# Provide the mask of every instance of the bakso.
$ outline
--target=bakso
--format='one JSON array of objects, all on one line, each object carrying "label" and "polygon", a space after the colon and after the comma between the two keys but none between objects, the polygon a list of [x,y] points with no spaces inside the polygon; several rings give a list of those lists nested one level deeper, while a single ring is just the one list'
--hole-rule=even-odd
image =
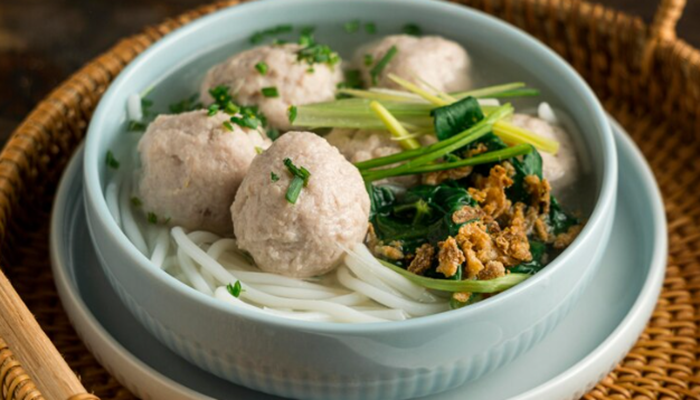
[{"label": "bakso", "polygon": [[[360,172],[323,138],[308,132],[290,132],[280,137],[267,151],[253,161],[231,209],[236,237],[240,248],[249,252],[261,270],[293,277],[304,278],[322,274],[334,268],[340,261],[344,253],[339,244],[348,247],[362,242],[367,230],[370,206],[370,201]],[[296,197],[290,196],[296,181],[299,185]]]},{"label": "bakso", "polygon": [[142,167],[138,191],[144,210],[172,223],[190,229],[202,229],[224,234],[232,232],[229,208],[252,160],[256,155],[256,147],[262,149],[267,148],[271,142],[258,131],[230,124],[234,131],[227,130],[223,124],[230,116],[222,112],[208,117],[206,111],[195,111],[176,115],[161,115],[152,122],[138,144]]},{"label": "bakso", "polygon": [[403,90],[401,86],[389,79],[388,75],[393,74],[420,85],[419,77],[437,90],[447,92],[463,91],[471,86],[470,71],[470,59],[465,49],[455,42],[436,36],[417,37],[406,35],[392,35],[370,44],[359,49],[355,54],[354,64],[360,69],[366,86],[374,86],[393,89]]},{"label": "bakso", "polygon": [[227,86],[235,102],[244,105],[257,105],[269,122],[270,127],[285,130],[292,129],[287,113],[290,105],[302,105],[330,100],[335,98],[336,85],[344,78],[337,57],[324,62],[317,62],[312,58],[299,57],[304,46],[297,44],[263,46],[242,52],[209,70],[201,86],[200,96],[205,105],[213,102],[208,90],[218,86]]}]

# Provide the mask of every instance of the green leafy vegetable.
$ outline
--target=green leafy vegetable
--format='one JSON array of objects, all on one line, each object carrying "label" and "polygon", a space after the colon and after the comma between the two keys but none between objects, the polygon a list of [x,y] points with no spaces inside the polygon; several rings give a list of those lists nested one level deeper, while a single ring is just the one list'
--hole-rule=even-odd
[{"label": "green leafy vegetable", "polygon": [[376,86],[378,83],[378,79],[380,75],[384,69],[389,63],[396,54],[397,54],[398,50],[396,46],[392,46],[384,55],[374,66],[370,71],[370,75],[372,80],[372,84]]},{"label": "green leafy vegetable", "polygon": [[269,98],[275,98],[279,97],[279,93],[277,88],[275,87],[266,87],[261,89],[261,91],[264,97]]},{"label": "green leafy vegetable", "polygon": [[119,162],[115,157],[111,150],[108,150],[106,154],[105,162],[107,166],[113,169],[117,169],[121,166]]},{"label": "green leafy vegetable", "polygon": [[438,140],[444,140],[472,127],[485,117],[478,102],[475,97],[467,97],[452,104],[445,106],[436,108],[431,111],[431,115],[434,120],[434,128]]},{"label": "green leafy vegetable", "polygon": [[550,212],[548,218],[548,222],[554,235],[556,235],[567,232],[571,227],[580,223],[579,219],[565,212],[561,207],[557,199],[553,195],[550,200]]},{"label": "green leafy vegetable", "polygon": [[233,285],[229,283],[226,287],[228,292],[234,297],[237,298],[239,297],[242,291],[242,287],[241,283],[238,279]]},{"label": "green leafy vegetable", "polygon": [[531,261],[522,263],[510,269],[510,273],[522,273],[526,274],[533,275],[539,271],[544,268],[544,261],[543,259],[546,254],[547,245],[539,241],[535,240],[530,240],[530,250],[532,257]]}]

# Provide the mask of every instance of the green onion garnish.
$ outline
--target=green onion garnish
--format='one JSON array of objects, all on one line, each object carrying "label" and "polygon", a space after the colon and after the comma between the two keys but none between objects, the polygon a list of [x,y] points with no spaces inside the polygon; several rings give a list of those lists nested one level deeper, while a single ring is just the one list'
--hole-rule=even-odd
[{"label": "green onion garnish", "polygon": [[360,28],[360,22],[357,20],[353,21],[347,22],[344,24],[344,28],[347,33],[356,33]]},{"label": "green onion garnish", "polygon": [[311,174],[305,167],[298,167],[294,165],[291,159],[285,158],[283,162],[289,172],[293,177],[292,181],[291,181],[285,196],[286,200],[291,204],[295,204],[301,192],[302,188],[307,186]]},{"label": "green onion garnish", "polygon": [[133,121],[129,121],[127,129],[132,132],[137,131],[143,131],[147,128],[146,124],[140,121],[135,121],[131,120]]},{"label": "green onion garnish", "polygon": [[435,279],[417,275],[397,266],[382,260],[378,259],[381,264],[423,287],[431,289],[452,292],[489,293],[501,292],[510,288],[524,281],[530,277],[530,274],[512,273],[508,274],[502,277],[488,280],[457,280]]},{"label": "green onion garnish", "polygon": [[283,34],[287,33],[292,32],[293,28],[292,25],[281,25],[261,31],[257,32],[250,38],[250,42],[254,44],[258,44],[262,42],[266,37]]},{"label": "green onion garnish", "polygon": [[255,65],[255,69],[262,75],[266,75],[268,70],[268,65],[264,62],[259,62]]},{"label": "green onion garnish", "polygon": [[371,34],[375,34],[377,30],[376,25],[375,23],[371,22],[367,23],[364,26],[366,33]]},{"label": "green onion garnish", "polygon": [[106,157],[105,162],[107,166],[113,169],[118,169],[120,165],[119,161],[114,157],[114,155],[111,150],[106,152]]},{"label": "green onion garnish", "polygon": [[364,65],[366,66],[370,66],[374,63],[374,59],[372,55],[373,54],[365,54],[364,57]]},{"label": "green onion garnish", "polygon": [[272,128],[271,128],[267,130],[267,137],[273,141],[275,141],[280,135],[280,134],[279,130]]},{"label": "green onion garnish", "polygon": [[263,153],[264,151],[265,150],[261,147],[257,146],[255,146],[255,150],[258,155]]},{"label": "green onion garnish", "polygon": [[233,285],[229,283],[226,287],[228,292],[234,297],[237,298],[239,297],[242,291],[242,287],[241,282],[237,280]]},{"label": "green onion garnish", "polygon": [[274,98],[279,97],[279,93],[277,88],[275,87],[266,87],[261,89],[261,91],[264,97],[270,98]]},{"label": "green onion garnish", "polygon": [[219,105],[215,103],[209,106],[208,109],[207,115],[209,116],[213,116],[217,113],[219,109]]},{"label": "green onion garnish", "polygon": [[408,35],[415,36],[419,36],[423,34],[421,27],[415,24],[411,23],[406,25],[405,25],[402,30],[403,33]]},{"label": "green onion garnish", "polygon": [[272,182],[276,182],[279,181],[280,178],[279,177],[276,173],[272,172],[270,173],[271,175],[271,180]]},{"label": "green onion garnish", "polygon": [[158,222],[158,217],[155,213],[151,212],[148,212],[147,217],[148,222],[152,224],[157,224]]},{"label": "green onion garnish", "polygon": [[398,51],[397,46],[392,46],[387,52],[374,66],[370,71],[370,73],[372,80],[372,84],[376,86],[378,83],[378,78],[381,73]]},{"label": "green onion garnish", "polygon": [[233,125],[228,121],[224,121],[223,123],[223,127],[227,130],[232,132],[233,131],[234,131]]},{"label": "green onion garnish", "polygon": [[131,202],[134,207],[140,207],[142,204],[142,200],[141,202],[140,198],[134,196],[134,197],[131,198]]},{"label": "green onion garnish", "polygon": [[297,116],[297,107],[293,105],[289,107],[288,112],[288,118],[290,123],[293,123]]}]

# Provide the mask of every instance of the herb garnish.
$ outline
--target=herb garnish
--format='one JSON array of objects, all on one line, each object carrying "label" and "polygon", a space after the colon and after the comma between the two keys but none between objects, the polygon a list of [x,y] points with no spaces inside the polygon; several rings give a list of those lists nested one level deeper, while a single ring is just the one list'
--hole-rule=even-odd
[{"label": "herb garnish", "polygon": [[272,172],[270,173],[271,177],[271,181],[274,182],[280,181],[279,180],[280,178],[276,173]]},{"label": "herb garnish", "polygon": [[274,128],[271,128],[267,130],[267,137],[273,141],[275,141],[280,135],[280,131]]},{"label": "herb garnish", "polygon": [[356,33],[360,28],[360,24],[359,20],[355,20],[353,21],[347,22],[344,24],[344,28],[347,33]]},{"label": "herb garnish", "polygon": [[289,122],[292,123],[293,123],[297,116],[297,107],[293,105],[291,106],[290,106],[288,110],[288,114]]},{"label": "herb garnish", "polygon": [[233,297],[238,298],[243,290],[242,291],[242,286],[239,280],[237,280],[233,285],[229,283],[226,287],[228,292],[229,292]]},{"label": "herb garnish", "polygon": [[264,97],[269,98],[275,98],[279,97],[279,93],[277,87],[266,87],[261,89],[261,91]]},{"label": "herb garnish", "polygon": [[261,154],[265,151],[264,150],[262,147],[256,146],[255,147],[256,154]]},{"label": "herb garnish", "polygon": [[222,110],[231,116],[230,121],[225,121],[223,124],[228,131],[233,131],[232,123],[245,128],[255,129],[266,124],[266,119],[258,110],[257,106],[239,106],[234,103],[230,94],[227,86],[221,85],[209,90],[210,94],[213,98],[217,107],[210,107],[210,111],[214,109]]},{"label": "herb garnish", "polygon": [[169,109],[171,113],[176,114],[197,110],[202,108],[202,104],[198,100],[199,96],[198,94],[194,94],[189,97],[180,101],[181,102],[174,103],[169,105]]},{"label": "herb garnish", "polygon": [[422,28],[416,24],[412,23],[405,25],[402,30],[405,34],[413,36],[418,36],[422,35]]},{"label": "herb garnish", "polygon": [[259,62],[255,65],[255,69],[262,75],[266,75],[268,70],[268,65],[264,62]]},{"label": "herb garnish", "polygon": [[158,222],[158,217],[155,213],[151,212],[148,212],[147,217],[148,222],[152,224],[157,224]]},{"label": "herb garnish", "polygon": [[295,204],[300,194],[302,189],[308,185],[308,182],[311,175],[307,168],[295,166],[290,158],[285,158],[283,162],[286,167],[293,178],[289,186],[285,197],[288,202],[292,204]]},{"label": "herb garnish", "polygon": [[235,130],[234,129],[230,121],[224,121],[223,123],[223,127],[227,130],[231,132]]},{"label": "herb garnish", "polygon": [[278,26],[261,31],[257,32],[249,39],[252,44],[258,44],[262,42],[266,37],[288,33],[293,31],[293,25],[278,25]]},{"label": "herb garnish", "polygon": [[376,86],[378,83],[378,78],[381,73],[398,51],[397,46],[392,46],[386,53],[374,66],[370,71],[370,73],[372,80],[372,84]]},{"label": "herb garnish", "polygon": [[131,120],[133,121],[129,121],[127,129],[130,131],[144,131],[147,127],[145,123],[140,121],[135,121]]},{"label": "herb garnish", "polygon": [[119,161],[114,157],[114,155],[111,150],[106,152],[106,157],[105,162],[107,166],[113,169],[118,169],[120,165]]},{"label": "herb garnish", "polygon": [[370,23],[366,23],[364,27],[367,34],[375,34],[377,29],[376,28],[376,24],[372,22],[368,22]]},{"label": "herb garnish", "polygon": [[365,54],[364,57],[364,65],[367,66],[371,66],[374,62],[374,58],[372,54]]},{"label": "herb garnish", "polygon": [[142,201],[137,197],[135,196],[131,198],[131,202],[134,207],[139,207],[142,205]]},{"label": "herb garnish", "polygon": [[299,44],[305,47],[297,52],[297,61],[305,61],[307,64],[312,65],[318,63],[324,63],[331,67],[334,66],[340,62],[340,58],[337,52],[335,52],[327,45],[320,44],[316,43],[312,35],[303,35],[300,37]]}]

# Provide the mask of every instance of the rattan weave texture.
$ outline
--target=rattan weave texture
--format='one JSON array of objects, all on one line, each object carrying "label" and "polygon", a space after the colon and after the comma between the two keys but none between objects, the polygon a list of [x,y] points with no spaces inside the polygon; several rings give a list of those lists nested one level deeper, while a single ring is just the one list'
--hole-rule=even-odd
[{"label": "rattan weave texture", "polygon": [[[697,341],[700,316],[700,170],[700,52],[676,38],[674,28],[685,4],[684,0],[663,0],[653,25],[647,26],[640,20],[606,8],[575,0],[457,0],[517,25],[534,35],[566,58],[592,86],[608,110],[628,130],[651,164],[664,196],[669,224],[670,253],[663,291],[651,321],[639,341],[622,363],[587,395],[585,399],[683,399],[700,398],[700,346]],[[107,86],[129,61],[163,35],[200,16],[238,2],[229,1],[204,7],[145,30],[142,34],[124,40],[76,73],[41,102],[16,131],[0,156],[0,265],[17,292],[87,390],[103,399],[126,400],[134,397],[102,368],[77,337],[62,309],[53,284],[48,257],[48,226],[50,207],[58,180],[68,160],[83,137],[94,107]],[[2,399],[41,400],[39,372],[30,370],[10,337],[0,338],[0,377]],[[76,389],[62,397],[74,400],[95,399]]]}]

